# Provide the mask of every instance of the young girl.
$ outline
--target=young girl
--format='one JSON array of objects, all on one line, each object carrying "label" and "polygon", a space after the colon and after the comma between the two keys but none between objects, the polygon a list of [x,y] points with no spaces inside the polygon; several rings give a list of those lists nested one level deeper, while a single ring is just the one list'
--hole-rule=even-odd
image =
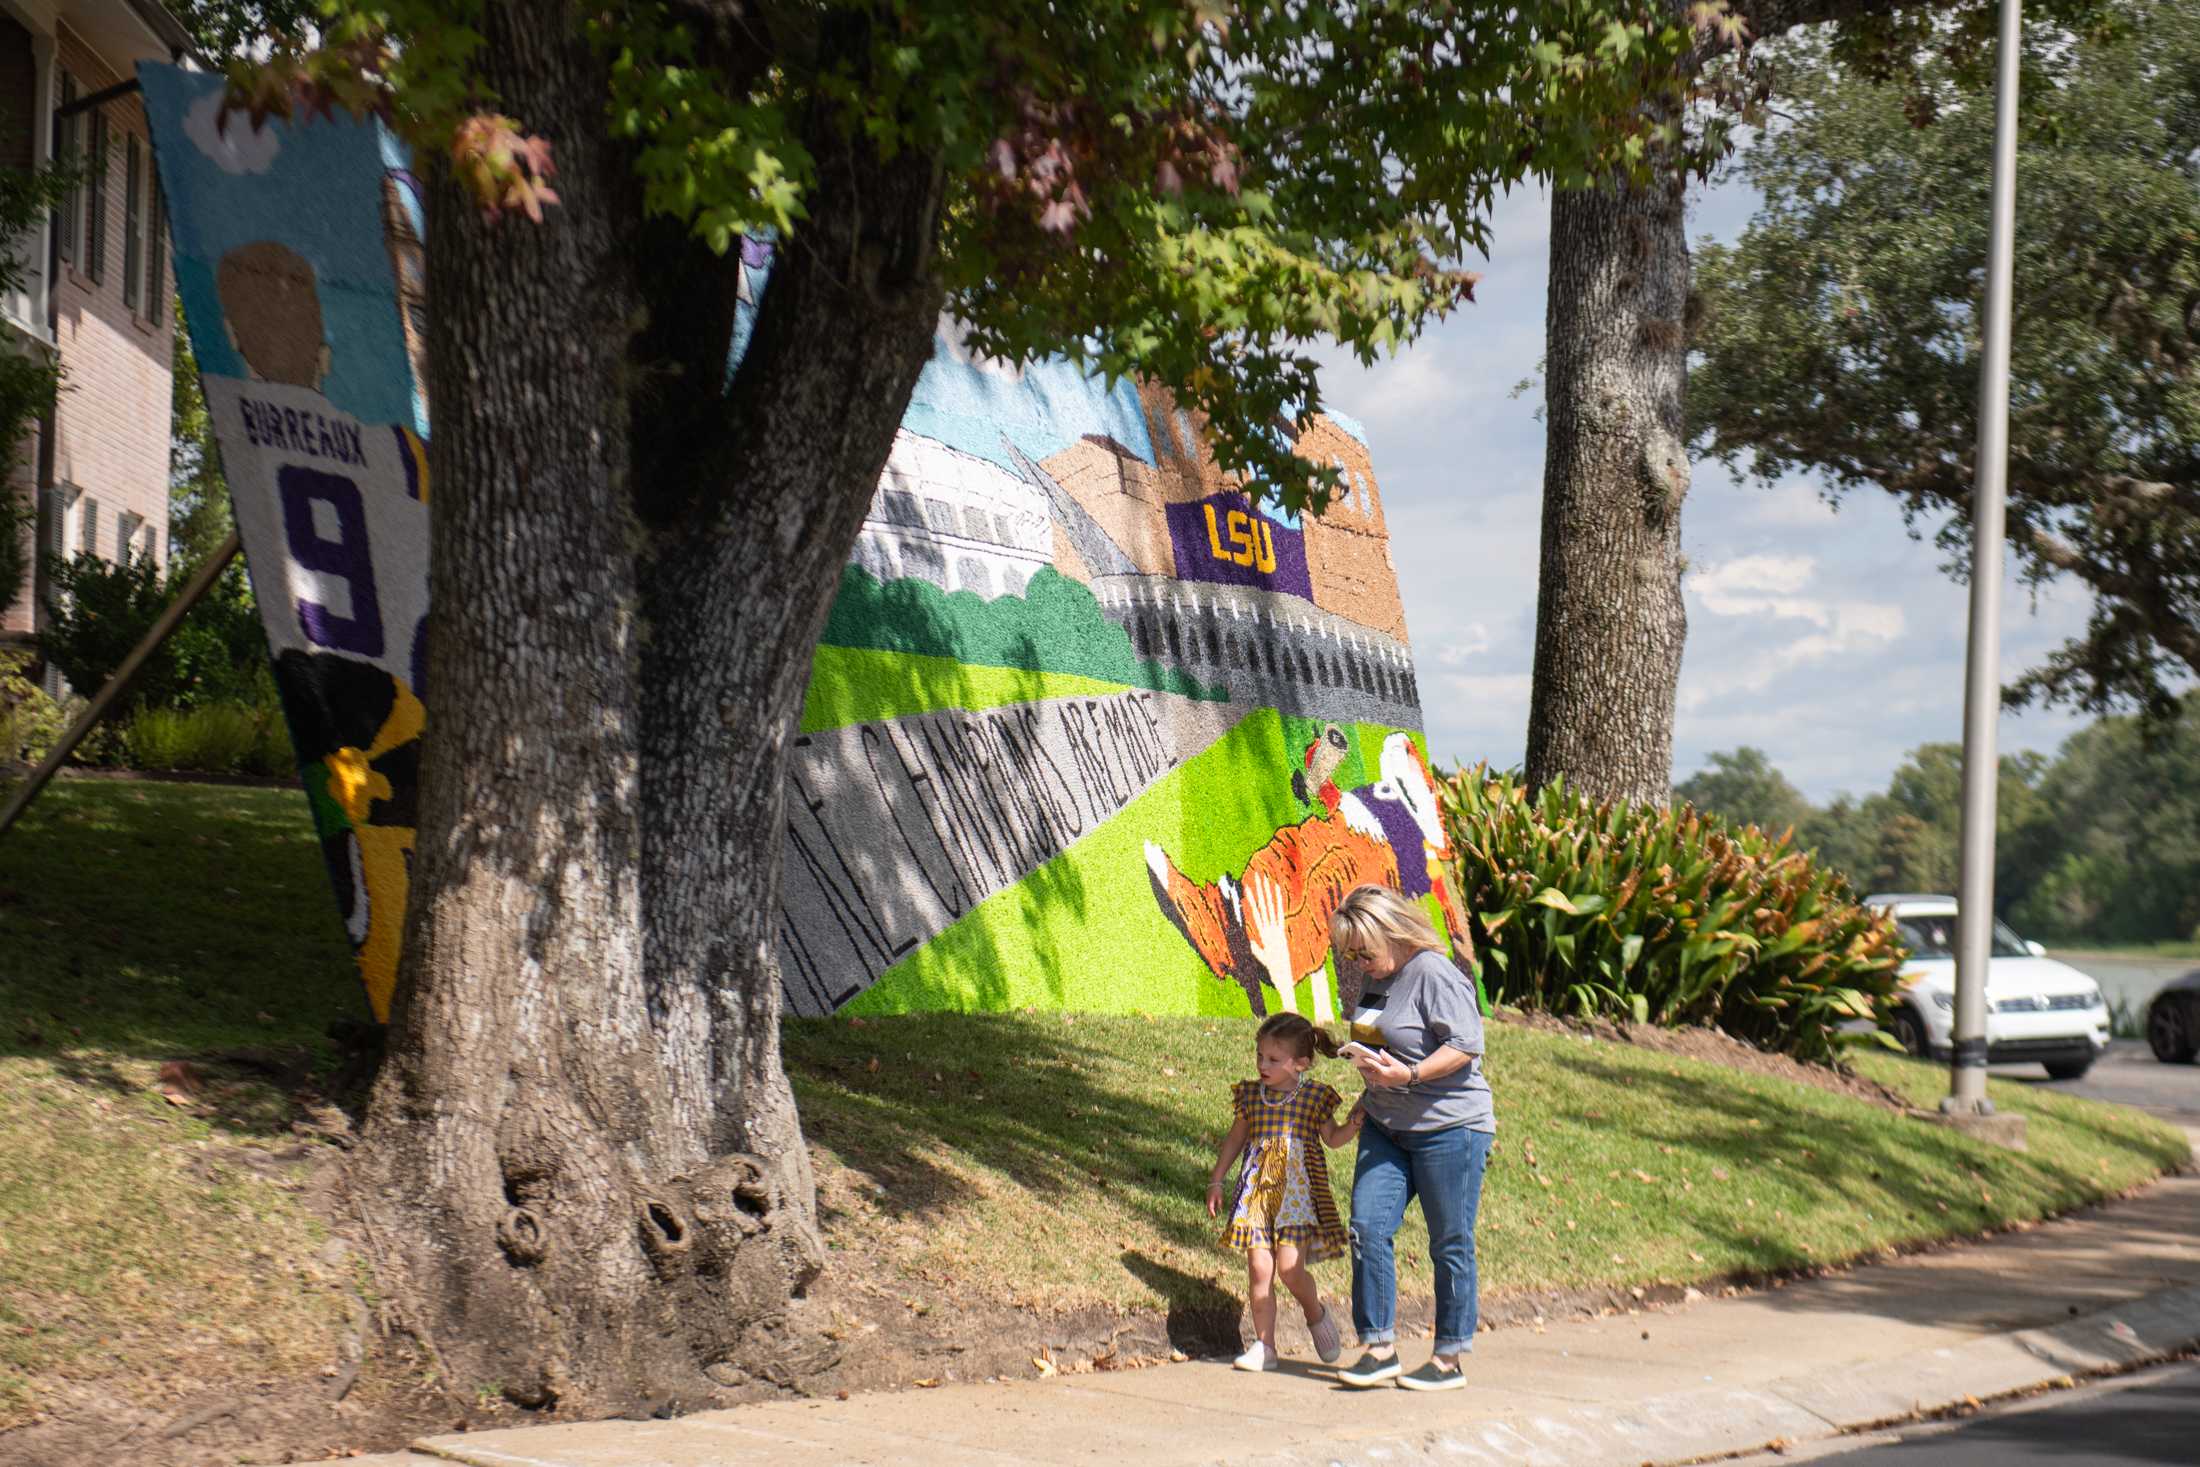
[{"label": "young girl", "polygon": [[1248,1254],[1250,1306],[1258,1339],[1234,1363],[1242,1371],[1276,1370],[1274,1280],[1279,1276],[1302,1307],[1321,1361],[1334,1363],[1341,1353],[1341,1337],[1306,1266],[1345,1253],[1348,1233],[1336,1210],[1322,1146],[1341,1147],[1357,1137],[1365,1112],[1356,1104],[1342,1123],[1333,1119],[1342,1097],[1328,1085],[1306,1079],[1316,1050],[1334,1058],[1338,1045],[1330,1035],[1295,1013],[1268,1017],[1258,1031],[1255,1048],[1259,1079],[1236,1082],[1232,1091],[1235,1119],[1222,1144],[1206,1196],[1210,1216],[1219,1215],[1225,1176],[1242,1151],[1245,1159],[1224,1243]]}]

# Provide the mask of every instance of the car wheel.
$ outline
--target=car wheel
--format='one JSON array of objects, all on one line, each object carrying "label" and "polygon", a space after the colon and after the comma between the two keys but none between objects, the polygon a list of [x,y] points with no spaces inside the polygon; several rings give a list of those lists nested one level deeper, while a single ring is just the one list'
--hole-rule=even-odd
[{"label": "car wheel", "polygon": [[1913,1009],[1905,1006],[1898,1009],[1890,1021],[1891,1034],[1908,1054],[1921,1058],[1927,1056],[1927,1039],[1923,1023]]},{"label": "car wheel", "polygon": [[2044,1067],[2050,1079],[2058,1081],[2070,1081],[2082,1079],[2094,1064],[2091,1056],[2080,1059],[2044,1062]]},{"label": "car wheel", "polygon": [[2200,1051],[2200,1035],[2195,1034],[2193,1025],[2184,1005],[2174,1001],[2165,995],[2153,1004],[2147,1026],[2148,1043],[2156,1058],[2163,1063],[2191,1063]]}]

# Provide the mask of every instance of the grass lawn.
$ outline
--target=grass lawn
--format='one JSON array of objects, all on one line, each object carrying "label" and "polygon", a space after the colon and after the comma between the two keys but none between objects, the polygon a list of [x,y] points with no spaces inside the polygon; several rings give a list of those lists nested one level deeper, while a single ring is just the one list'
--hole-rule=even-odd
[{"label": "grass lawn", "polygon": [[210,1085],[190,1106],[172,1105],[157,1088],[164,1061],[241,1047],[300,1057],[309,1066],[334,1062],[323,1028],[337,1015],[366,1016],[363,999],[300,793],[294,790],[63,778],[0,843],[0,1428],[19,1423],[55,1390],[139,1376],[160,1381],[307,1370],[335,1357],[343,1282],[316,1261],[325,1229],[300,1200],[300,1168],[252,1164],[293,1143],[288,1097],[250,1080]]},{"label": "grass lawn", "polygon": [[[2182,1133],[2140,1114],[1995,1081],[1995,1103],[2030,1117],[2030,1153],[2008,1153],[1833,1092],[1626,1046],[1500,1024],[1490,1028],[1490,1069],[1501,1122],[1480,1224],[1481,1278],[1485,1291],[1587,1288],[1695,1280],[1828,1263],[2046,1215],[2128,1187],[2190,1157]],[[856,1223],[894,1239],[907,1266],[936,1277],[983,1278],[1034,1307],[1212,1308],[1242,1288],[1242,1265],[1216,1247],[1202,1197],[1215,1142],[1228,1123],[1228,1084],[1251,1073],[1251,1021],[1027,1014],[804,1020],[787,1026],[789,1058],[811,1139],[870,1185]],[[1945,1088],[1945,1069],[1872,1054],[1861,1061],[1870,1074],[1929,1103]],[[1406,1268],[1423,1269],[1426,1243],[1414,1211],[1400,1246]],[[1351,1170],[1350,1150],[1332,1156],[1341,1205]],[[1342,1261],[1318,1269],[1328,1290],[1345,1285]],[[1349,1094],[1340,1062],[1316,1068]]]},{"label": "grass lawn", "polygon": [[[293,1056],[308,1072],[334,1064],[325,1025],[366,1011],[300,794],[283,790],[77,779],[59,782],[0,845],[0,1429],[95,1394],[306,1372],[333,1358],[353,1277],[321,1260],[326,1231],[304,1197],[309,1167],[275,1163],[293,1145],[291,1096],[245,1077],[214,1083],[185,1107],[160,1095],[163,1062],[244,1048]],[[1218,1248],[1201,1200],[1231,1081],[1250,1074],[1250,1020],[1024,1013],[798,1020],[787,1027],[788,1059],[827,1182],[832,1240],[846,1267],[900,1270],[1045,1310],[1085,1305],[1236,1313],[1242,1269]],[[1497,1024],[1490,1055],[1502,1126],[1481,1227],[1484,1289],[1498,1291],[1693,1280],[1836,1260],[2045,1214],[2124,1189],[2185,1158],[2181,1135],[2140,1115],[1996,1082],[1996,1103],[2031,1116],[2031,1153],[2016,1156],[1821,1090],[1620,1045]],[[1872,1055],[1870,1072],[1929,1101],[1944,1083],[1943,1070]],[[1424,1241],[1409,1221],[1405,1268],[1425,1280]],[[1332,1158],[1340,1187],[1350,1178],[1349,1152]],[[1318,1071],[1347,1089],[1341,1064]]]}]

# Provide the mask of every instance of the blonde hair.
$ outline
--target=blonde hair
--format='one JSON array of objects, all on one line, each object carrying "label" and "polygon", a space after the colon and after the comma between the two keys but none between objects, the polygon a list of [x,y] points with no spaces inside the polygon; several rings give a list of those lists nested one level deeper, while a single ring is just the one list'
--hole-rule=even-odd
[{"label": "blonde hair", "polygon": [[[1374,951],[1382,949],[1409,954],[1421,950],[1444,951],[1444,942],[1422,906],[1385,885],[1367,884],[1351,889],[1339,903],[1329,920],[1332,946],[1340,955],[1351,949]],[[1471,939],[1463,932],[1454,936],[1461,955],[1471,952]]]}]

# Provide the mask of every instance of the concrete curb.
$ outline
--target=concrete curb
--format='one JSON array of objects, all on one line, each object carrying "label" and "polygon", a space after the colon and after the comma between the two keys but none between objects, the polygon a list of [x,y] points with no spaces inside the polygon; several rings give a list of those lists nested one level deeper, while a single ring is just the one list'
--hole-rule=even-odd
[{"label": "concrete curb", "polygon": [[1759,1387],[1671,1394],[1628,1407],[1590,1407],[1562,1413],[1512,1417],[1447,1431],[1333,1442],[1321,1450],[1214,1460],[1235,1467],[1408,1467],[1414,1464],[1527,1464],[1531,1467],[1682,1463],[1829,1438],[1979,1400],[2037,1389],[2087,1375],[2121,1371],[2169,1357],[2200,1344],[2200,1286],[2161,1292],[2054,1326],[1985,1337],[1968,1344],[1909,1353],[1828,1378],[1816,1374],[1780,1379]]}]

